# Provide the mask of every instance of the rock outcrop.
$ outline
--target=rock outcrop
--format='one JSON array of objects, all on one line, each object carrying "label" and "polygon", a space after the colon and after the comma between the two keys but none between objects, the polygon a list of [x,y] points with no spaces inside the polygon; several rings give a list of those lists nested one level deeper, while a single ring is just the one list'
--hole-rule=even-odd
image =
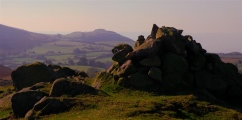
[{"label": "rock outcrop", "polygon": [[59,79],[58,79],[54,81],[50,90],[49,96],[54,97],[60,97],[62,95],[66,95],[72,97],[76,96],[74,95],[85,94],[97,94],[97,90],[92,87],[87,85],[82,82],[74,81],[73,80],[69,78],[70,79],[65,78],[61,78]]},{"label": "rock outcrop", "polygon": [[[76,104],[78,99],[74,98],[75,96],[80,95],[88,94],[89,95],[99,95],[106,96],[106,94],[86,84],[84,80],[88,76],[85,72],[81,71],[81,72],[73,70],[67,67],[63,67],[56,65],[46,65],[40,62],[36,62],[28,65],[24,65],[19,67],[12,72],[12,77],[14,84],[15,93],[10,92],[3,95],[0,102],[5,103],[9,106],[9,103],[5,102],[8,100],[11,101],[11,106],[13,110],[13,116],[16,118],[20,118],[24,117],[27,119],[36,119],[40,115],[46,115],[60,112],[65,111],[72,107]],[[0,106],[1,107],[5,106]]]},{"label": "rock outcrop", "polygon": [[29,91],[24,91],[18,92],[13,95],[11,99],[13,112],[14,112],[14,116],[17,118],[22,117],[24,117],[27,112],[31,109],[32,109],[35,104],[36,103],[42,98],[48,95],[43,92],[39,91],[27,90]]},{"label": "rock outcrop", "polygon": [[201,44],[195,41],[191,35],[182,35],[183,30],[179,30],[172,27],[166,27],[164,26],[160,28],[154,24],[150,35],[144,41],[143,36],[139,36],[133,49],[127,44],[119,44],[112,50],[113,54],[112,60],[114,61],[113,65],[105,72],[98,75],[94,84],[100,89],[102,85],[100,81],[104,81],[103,78],[107,78],[114,82],[108,82],[125,87],[130,87],[145,90],[153,89],[157,87],[155,92],[163,91],[176,93],[177,92],[188,89],[202,89],[208,91],[214,95],[220,97],[235,96],[242,96],[232,92],[242,93],[242,78],[238,71],[237,67],[232,64],[222,62],[218,55],[211,53],[207,53],[207,51],[202,48]]},{"label": "rock outcrop", "polygon": [[88,76],[85,72],[81,71],[82,72],[78,72],[67,67],[63,67],[56,65],[48,65],[48,66],[42,63],[38,62],[30,64],[21,66],[14,70],[11,75],[14,83],[15,90],[19,91],[20,90],[26,87],[29,87],[37,83],[42,82],[52,82],[56,79],[60,78],[73,77],[78,77],[80,80],[83,79]]}]

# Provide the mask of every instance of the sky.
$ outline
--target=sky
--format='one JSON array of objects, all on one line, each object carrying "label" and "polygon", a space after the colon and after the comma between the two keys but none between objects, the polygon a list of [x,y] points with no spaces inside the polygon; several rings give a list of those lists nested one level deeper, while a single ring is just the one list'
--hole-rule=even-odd
[{"label": "sky", "polygon": [[233,52],[235,51],[242,52],[242,0],[0,0],[0,23],[5,25],[23,29],[34,32],[45,33],[54,33],[52,34],[60,33],[65,34],[77,31],[92,31],[100,28],[116,32],[132,39],[136,40],[138,35],[144,35],[145,37],[150,34],[151,28],[154,23],[161,27],[162,26],[166,26],[173,27],[184,30],[183,35],[192,35],[195,40],[200,43],[209,52]]}]

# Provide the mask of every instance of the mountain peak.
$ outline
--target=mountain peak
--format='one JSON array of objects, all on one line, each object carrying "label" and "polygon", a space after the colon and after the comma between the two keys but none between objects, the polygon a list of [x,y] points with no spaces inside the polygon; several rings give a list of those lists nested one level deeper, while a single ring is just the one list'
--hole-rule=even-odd
[{"label": "mountain peak", "polygon": [[106,31],[108,30],[102,29],[95,29],[94,32],[101,32]]}]

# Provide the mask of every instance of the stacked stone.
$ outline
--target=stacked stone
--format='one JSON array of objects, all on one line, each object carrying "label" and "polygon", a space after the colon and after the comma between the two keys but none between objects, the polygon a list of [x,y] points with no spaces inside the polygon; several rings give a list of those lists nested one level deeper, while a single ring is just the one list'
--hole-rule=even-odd
[{"label": "stacked stone", "polygon": [[164,26],[160,28],[154,24],[150,35],[144,40],[144,36],[139,36],[137,41],[136,41],[134,49],[128,44],[120,44],[116,46],[112,49],[113,55],[112,59],[114,62],[113,64],[106,72],[111,75],[116,83],[122,86],[126,87],[130,87],[143,89],[147,89],[152,88],[155,86],[166,88],[173,90],[181,90],[187,88],[194,88],[203,89],[220,96],[226,95],[240,97],[242,96],[242,78],[238,71],[237,67],[230,63],[223,63],[218,55],[209,53],[204,49],[202,48],[201,44],[196,42],[190,35],[182,35],[183,30],[179,30],[175,28],[171,27],[166,27]]}]

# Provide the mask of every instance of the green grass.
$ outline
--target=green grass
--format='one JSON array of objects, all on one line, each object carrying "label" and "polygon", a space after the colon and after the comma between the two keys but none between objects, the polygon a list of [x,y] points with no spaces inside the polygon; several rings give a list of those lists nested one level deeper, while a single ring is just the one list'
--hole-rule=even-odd
[{"label": "green grass", "polygon": [[128,120],[126,119],[136,120],[145,119],[143,120],[158,119],[206,119],[213,120],[234,119],[241,118],[241,113],[231,109],[226,108],[203,101],[200,101],[193,95],[165,96],[164,95],[160,96],[156,96],[151,93],[140,91],[124,89],[108,97],[102,97],[98,96],[91,98],[86,98],[82,100],[94,107],[90,107],[79,109],[78,110],[78,106],[67,112],[41,117],[41,119],[55,120],[59,119],[63,120],[72,119],[76,119],[111,120],[115,119],[122,120]]},{"label": "green grass", "polygon": [[7,91],[7,89],[9,89],[13,90],[13,86],[0,86],[0,99],[1,97],[0,102],[0,119],[3,118],[5,118],[9,116],[10,112],[12,112],[10,101],[10,99],[5,97],[6,98],[1,98],[5,91]]},{"label": "green grass", "polygon": [[[95,120],[131,120],[136,120],[165,119],[205,119],[214,120],[237,119],[242,119],[242,114],[235,110],[211,103],[207,101],[202,101],[192,94],[184,95],[169,96],[165,95],[156,95],[152,93],[137,90],[127,89],[115,89],[110,88],[105,90],[110,96],[93,96],[83,95],[77,96],[77,102],[80,102],[82,104],[78,104],[70,110],[62,113],[43,116],[37,119],[52,120],[74,120],[78,119]],[[10,107],[0,111],[0,118],[6,118],[12,110],[11,111]],[[0,89],[6,89],[5,87]]]},{"label": "green grass", "polygon": [[0,110],[0,119],[8,117],[9,115],[12,111],[11,109],[6,109],[8,110]]},{"label": "green grass", "polygon": [[15,88],[12,86],[0,86],[0,98],[4,92],[5,91],[8,89],[14,90],[13,89]]},{"label": "green grass", "polygon": [[[70,41],[60,40],[61,41],[56,41],[40,45],[27,50],[26,53],[22,53],[15,55],[8,55],[6,59],[5,57],[2,61],[4,66],[9,66],[7,67],[15,68],[21,65],[22,65],[23,62],[28,63],[32,63],[37,61],[41,62],[45,61],[41,59],[36,59],[34,58],[38,55],[43,55],[48,59],[52,59],[53,61],[54,59],[53,64],[62,63],[67,64],[68,62],[67,58],[75,59],[74,58],[73,50],[77,48],[78,48],[83,51],[87,51],[86,58],[90,60],[91,59],[97,59],[97,57],[106,54],[110,54],[112,47],[119,43],[115,42],[106,42],[105,45],[93,43],[88,43],[74,42]],[[25,58],[19,57],[19,55],[26,54],[32,57],[23,57]],[[52,55],[47,55],[45,54],[49,51],[53,51],[55,53]],[[104,62],[109,61],[108,58],[102,58],[100,61]],[[77,62],[78,60],[76,59],[73,61]],[[80,55],[78,56],[83,56],[81,55]],[[34,51],[35,53],[32,52]]]}]

